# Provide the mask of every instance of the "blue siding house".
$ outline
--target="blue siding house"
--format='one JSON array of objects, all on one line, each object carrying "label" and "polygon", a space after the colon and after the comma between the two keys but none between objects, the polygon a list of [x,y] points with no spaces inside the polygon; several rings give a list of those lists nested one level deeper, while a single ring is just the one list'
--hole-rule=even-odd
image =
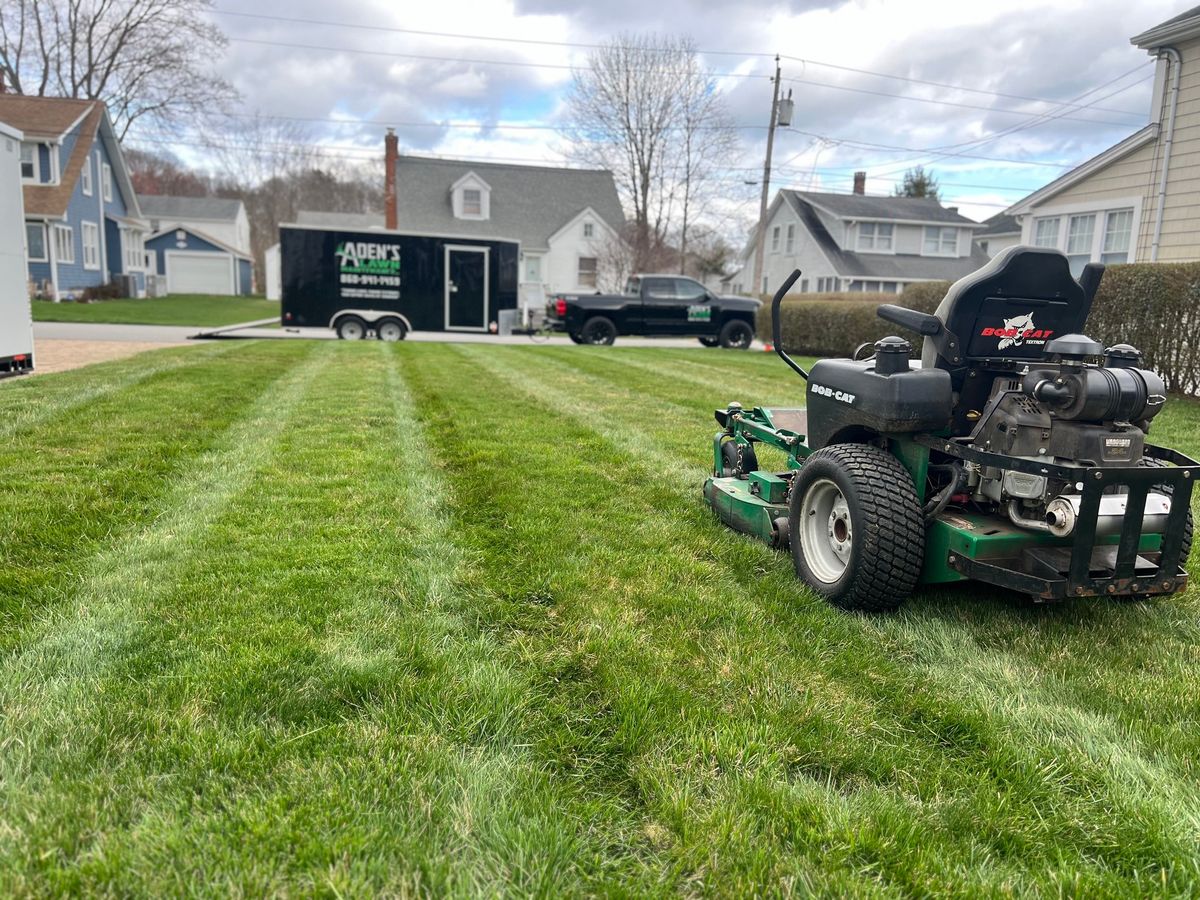
[{"label": "blue siding house", "polygon": [[213,197],[186,197],[162,195],[139,195],[138,202],[151,230],[145,241],[148,265],[160,276],[160,286],[165,284],[167,293],[195,293],[224,295],[249,294],[252,290],[252,271],[250,251],[250,228],[244,204],[240,199]]},{"label": "blue siding house", "polygon": [[29,279],[37,295],[53,299],[74,298],[88,288],[101,286],[115,280],[124,282],[128,294],[138,296],[145,293],[147,268],[144,240],[149,226],[142,216],[115,133],[102,101],[27,96],[0,93],[0,121],[24,132],[21,156]]}]

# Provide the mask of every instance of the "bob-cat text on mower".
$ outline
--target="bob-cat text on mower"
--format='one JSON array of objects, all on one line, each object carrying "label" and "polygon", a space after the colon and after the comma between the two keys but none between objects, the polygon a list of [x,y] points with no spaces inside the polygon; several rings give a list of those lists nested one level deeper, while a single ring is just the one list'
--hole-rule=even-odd
[{"label": "bob-cat text on mower", "polygon": [[[919,361],[912,360],[912,342],[888,335],[849,359],[820,359],[808,372],[786,353],[780,335],[780,301],[801,274],[795,271],[774,296],[771,310],[775,352],[807,382],[805,408],[746,408],[737,402],[715,412],[721,429],[713,440],[713,475],[703,484],[706,501],[727,525],[791,551],[797,575],[822,597],[845,610],[879,611],[897,608],[917,586],[973,579],[1050,601],[1076,597],[1146,597],[1184,591],[1193,532],[1190,497],[1200,464],[1180,452],[1148,443],[1151,422],[1167,402],[1164,384],[1130,345],[1103,346],[1082,333],[1105,267],[1090,263],[1076,281],[1062,252],[1017,245],[951,286],[933,315],[884,304],[878,316],[924,339]],[[760,470],[756,448],[772,447],[786,455],[783,471]]]}]

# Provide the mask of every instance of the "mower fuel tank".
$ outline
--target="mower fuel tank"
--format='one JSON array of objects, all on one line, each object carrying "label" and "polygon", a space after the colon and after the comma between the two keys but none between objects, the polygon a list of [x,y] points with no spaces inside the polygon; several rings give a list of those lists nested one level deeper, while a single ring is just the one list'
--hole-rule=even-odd
[{"label": "mower fuel tank", "polygon": [[867,360],[829,359],[817,361],[811,369],[807,390],[809,446],[816,449],[851,438],[858,439],[864,430],[881,435],[939,431],[948,425],[952,410],[951,374],[944,369],[899,367],[894,363],[901,350],[907,359],[908,342],[897,338],[886,338],[876,344],[876,358]]}]

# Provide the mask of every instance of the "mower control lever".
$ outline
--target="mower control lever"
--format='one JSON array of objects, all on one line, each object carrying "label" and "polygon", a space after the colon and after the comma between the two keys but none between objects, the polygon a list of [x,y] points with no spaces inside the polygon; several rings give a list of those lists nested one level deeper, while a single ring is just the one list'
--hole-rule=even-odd
[{"label": "mower control lever", "polygon": [[883,304],[877,308],[877,313],[880,318],[893,323],[920,335],[935,336],[942,330],[942,323],[936,316],[890,304]]},{"label": "mower control lever", "polygon": [[783,349],[781,339],[780,305],[783,298],[801,275],[801,270],[795,269],[774,294],[771,307],[772,329],[772,338],[775,351],[785,363],[807,381],[809,376],[807,371],[794,361]]}]

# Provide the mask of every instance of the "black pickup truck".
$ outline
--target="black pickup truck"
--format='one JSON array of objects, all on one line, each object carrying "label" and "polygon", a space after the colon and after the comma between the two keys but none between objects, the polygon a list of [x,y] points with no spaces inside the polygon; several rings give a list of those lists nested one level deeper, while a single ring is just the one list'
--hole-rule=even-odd
[{"label": "black pickup truck", "polygon": [[624,294],[587,294],[561,293],[550,295],[547,305],[547,323],[552,329],[566,332],[575,343],[610,345],[620,335],[657,336],[696,336],[703,345],[747,349],[754,337],[756,311],[761,304],[756,300],[738,297],[718,296],[693,279],[674,275],[636,275],[628,279]]}]

